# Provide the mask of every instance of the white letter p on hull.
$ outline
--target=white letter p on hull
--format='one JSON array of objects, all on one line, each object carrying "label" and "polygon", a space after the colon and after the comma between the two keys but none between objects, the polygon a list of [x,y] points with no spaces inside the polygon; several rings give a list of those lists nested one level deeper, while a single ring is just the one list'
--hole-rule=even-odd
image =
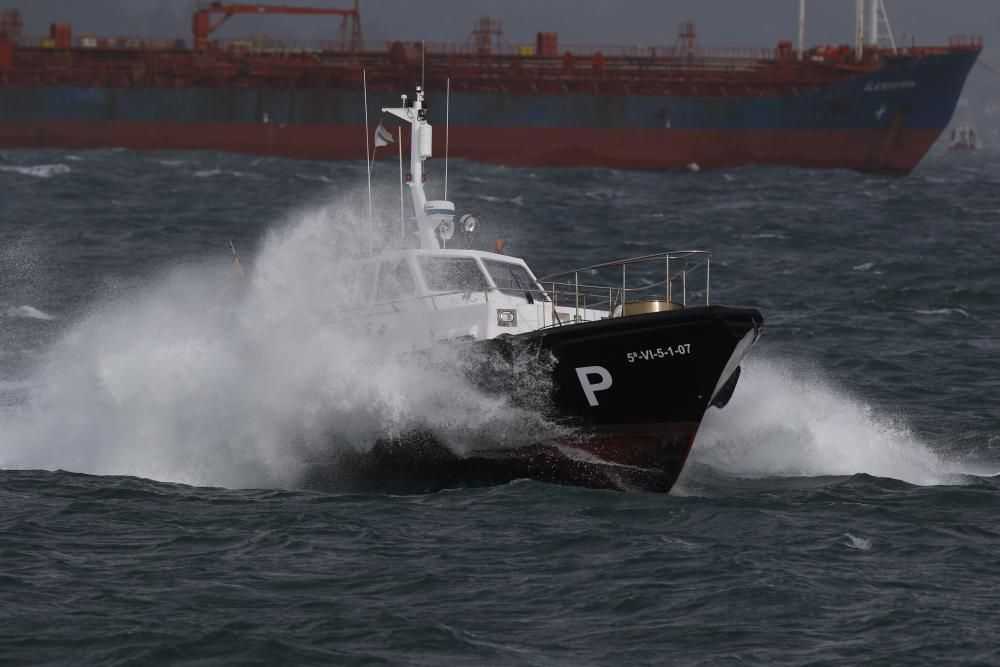
[{"label": "white letter p on hull", "polygon": [[[599,403],[595,395],[596,391],[601,391],[609,389],[612,385],[612,377],[608,370],[600,366],[591,366],[585,367],[575,368],[582,388],[586,396],[590,406],[597,407]],[[600,380],[595,384],[590,381],[590,376],[599,376]]]}]

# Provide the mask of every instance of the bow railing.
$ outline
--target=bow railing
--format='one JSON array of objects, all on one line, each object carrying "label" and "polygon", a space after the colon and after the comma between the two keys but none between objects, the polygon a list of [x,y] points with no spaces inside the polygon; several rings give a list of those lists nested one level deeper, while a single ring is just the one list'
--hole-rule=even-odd
[{"label": "bow railing", "polygon": [[[627,315],[678,309],[696,305],[710,305],[710,252],[697,250],[666,252],[597,264],[543,277],[538,280],[551,297],[553,312],[571,308],[572,316],[571,321],[583,321],[593,319],[595,311],[605,313],[602,317],[619,317]],[[566,310],[554,318],[555,323],[564,323]]]}]

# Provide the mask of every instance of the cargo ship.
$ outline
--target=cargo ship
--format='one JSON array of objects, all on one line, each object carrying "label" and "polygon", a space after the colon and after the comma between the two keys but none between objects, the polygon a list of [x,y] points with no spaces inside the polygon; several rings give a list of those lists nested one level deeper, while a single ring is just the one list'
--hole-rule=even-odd
[{"label": "cargo ship", "polygon": [[[0,12],[0,148],[71,148],[194,149],[318,159],[359,159],[364,153],[364,81],[373,108],[391,99],[395,91],[422,83],[442,103],[430,112],[438,125],[447,122],[451,156],[511,165],[598,166],[627,169],[670,170],[696,165],[703,170],[754,164],[850,169],[900,175],[910,173],[948,126],[969,72],[983,47],[981,37],[953,36],[946,46],[895,45],[882,0],[858,0],[856,43],[805,48],[805,4],[802,0],[798,45],[782,40],[774,50],[701,48],[693,23],[682,24],[675,43],[660,47],[561,46],[556,33],[539,32],[533,44],[509,44],[498,21],[481,18],[464,44],[364,41],[358,4],[344,9],[211,3],[197,7],[192,19],[193,41],[75,35],[68,24],[52,24],[48,37],[25,36],[18,10]],[[340,22],[339,38],[327,42],[301,43],[260,38],[220,40],[213,33],[232,17],[247,15],[304,15]],[[434,149],[443,152],[446,137],[437,133]]]}]

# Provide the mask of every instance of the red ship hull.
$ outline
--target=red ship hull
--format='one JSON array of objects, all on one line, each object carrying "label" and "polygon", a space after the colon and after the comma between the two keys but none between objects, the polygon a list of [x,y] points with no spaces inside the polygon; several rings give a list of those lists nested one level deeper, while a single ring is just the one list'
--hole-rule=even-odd
[{"label": "red ship hull", "polygon": [[[472,43],[451,46],[395,42],[375,45],[362,42],[358,11],[213,3],[195,13],[193,50],[176,41],[82,37],[74,41],[68,25],[56,24],[47,39],[24,38],[18,12],[0,15],[0,148],[112,148],[224,151],[295,158],[360,159],[365,153],[365,113],[374,125],[379,107],[398,103],[398,92],[424,82],[436,103],[430,118],[440,126],[449,117],[451,155],[494,164],[672,170],[694,165],[708,170],[754,164],[846,169],[900,175],[909,174],[949,124],[966,79],[983,46],[979,37],[952,37],[947,46],[888,49],[821,46],[798,53],[785,41],[775,49],[701,49],[693,24],[684,24],[673,47],[560,47],[554,33],[539,33],[536,45],[505,45],[493,21],[479,21]],[[258,38],[228,42],[213,41],[211,14],[257,13],[338,15],[353,20],[354,30],[338,44],[298,45]],[[445,139],[438,132],[434,151],[441,156]]]},{"label": "red ship hull", "polygon": [[[702,169],[715,169],[750,164],[778,165],[789,164],[818,168],[844,168],[884,173],[909,174],[941,134],[932,129],[714,130],[695,130],[497,127],[452,127],[450,145],[452,157],[502,164],[541,166],[597,166],[626,169],[672,170],[696,165]],[[365,153],[363,125],[283,125],[215,123],[109,123],[21,121],[0,123],[0,145],[11,148],[48,148],[87,149],[111,147],[146,150],[213,150],[304,159],[362,159]],[[443,135],[436,138],[435,152],[444,155]]]},{"label": "red ship hull", "polygon": [[[946,47],[909,47],[903,50],[822,46],[797,54],[788,41],[773,49],[705,49],[698,46],[693,24],[684,24],[673,47],[559,47],[555,34],[539,33],[536,45],[509,46],[492,40],[497,26],[481,20],[473,42],[462,45],[366,44],[361,40],[358,11],[216,4],[195,13],[193,50],[173,41],[82,37],[75,43],[68,25],[53,25],[51,37],[40,41],[21,36],[19,14],[6,12],[0,28],[0,147],[207,150],[314,159],[358,159],[365,154],[365,113],[398,102],[397,92],[425,82],[435,101],[430,117],[439,127],[449,118],[451,155],[489,163],[673,170],[691,165],[711,169],[756,164],[848,169],[902,175],[910,173],[949,123],[967,77],[983,46],[980,37],[954,37]],[[303,46],[257,38],[229,43],[213,41],[210,14],[261,13],[328,14],[351,17],[357,30],[337,44]],[[443,154],[443,137],[438,134],[434,152]]]}]

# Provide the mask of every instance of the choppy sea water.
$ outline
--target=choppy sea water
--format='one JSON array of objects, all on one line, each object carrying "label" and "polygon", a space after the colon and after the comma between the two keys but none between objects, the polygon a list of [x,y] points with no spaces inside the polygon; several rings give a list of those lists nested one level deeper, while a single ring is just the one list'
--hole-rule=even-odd
[{"label": "choppy sea water", "polygon": [[[832,171],[747,168],[710,173],[639,173],[594,169],[514,169],[453,162],[448,195],[540,274],[667,249],[711,249],[714,302],[760,308],[767,322],[730,405],[707,416],[680,485],[671,496],[593,491],[522,481],[499,487],[404,496],[354,495],[296,490],[303,463],[317,443],[364,443],[384,432],[427,423],[457,450],[484,438],[515,443],[545,428],[524,411],[469,390],[448,362],[401,367],[375,344],[337,332],[329,267],[368,239],[363,166],[198,153],[11,151],[0,157],[0,662],[19,664],[198,662],[585,664],[632,663],[997,663],[1000,658],[993,631],[1000,566],[1000,409],[997,402],[1000,257],[1000,152],[955,156],[938,150],[907,180]],[[374,226],[389,238],[399,222],[395,164],[378,164]],[[229,240],[244,258],[249,287],[233,273]]]}]

